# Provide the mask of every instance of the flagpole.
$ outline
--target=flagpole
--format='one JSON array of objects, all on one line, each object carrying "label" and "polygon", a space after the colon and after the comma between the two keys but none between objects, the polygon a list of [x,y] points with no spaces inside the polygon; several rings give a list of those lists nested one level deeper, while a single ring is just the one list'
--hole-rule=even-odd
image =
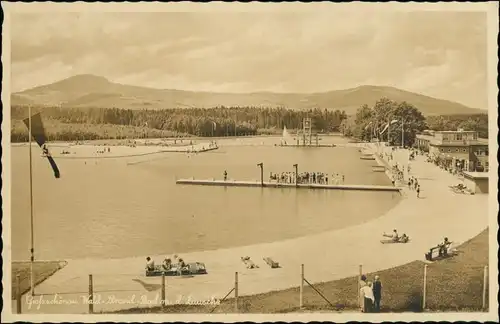
[{"label": "flagpole", "polygon": [[390,128],[392,120],[392,118],[389,119],[389,120],[387,132],[387,145],[390,146]]},{"label": "flagpole", "polygon": [[33,196],[32,173],[32,139],[31,141],[32,133],[32,125],[31,106],[29,106],[29,135],[28,133],[29,141],[29,161],[30,197],[30,216],[31,238],[31,246],[30,253],[31,251],[30,266],[30,281],[31,295],[34,297],[35,293],[34,268],[33,270],[34,262],[34,234],[33,203]]},{"label": "flagpole", "polygon": [[402,131],[402,140],[401,147],[404,148],[404,121],[402,117],[401,121]]}]

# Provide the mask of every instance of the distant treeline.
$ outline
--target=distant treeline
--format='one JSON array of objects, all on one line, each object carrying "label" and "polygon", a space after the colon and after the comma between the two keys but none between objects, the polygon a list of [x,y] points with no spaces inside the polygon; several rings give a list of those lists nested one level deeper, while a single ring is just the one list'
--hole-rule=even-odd
[{"label": "distant treeline", "polygon": [[452,115],[430,116],[426,117],[426,121],[429,129],[440,131],[445,131],[456,130],[460,128],[467,130],[473,130],[478,131],[479,137],[484,138],[488,138],[488,114],[475,114],[473,115]]},{"label": "distant treeline", "polygon": [[[42,112],[42,116],[52,140],[76,140],[84,138],[93,139],[140,137],[156,137],[167,133],[171,136],[186,136],[190,135],[212,137],[254,135],[265,133],[279,133],[285,126],[289,129],[296,129],[301,128],[303,118],[310,117],[315,131],[330,132],[339,131],[342,121],[347,118],[345,111],[313,109],[299,111],[283,108],[237,107],[197,108],[185,109],[142,110],[95,108],[77,108],[45,107],[35,110]],[[13,123],[11,138],[13,142],[25,141],[27,137],[27,130]],[[24,107],[13,106],[11,118],[18,121],[28,117],[28,109]],[[109,126],[113,125],[128,128],[127,135],[115,131],[111,132]],[[81,127],[75,128],[75,134],[67,125],[78,124],[87,125],[84,132]],[[64,131],[57,129],[59,124],[66,125]]]}]

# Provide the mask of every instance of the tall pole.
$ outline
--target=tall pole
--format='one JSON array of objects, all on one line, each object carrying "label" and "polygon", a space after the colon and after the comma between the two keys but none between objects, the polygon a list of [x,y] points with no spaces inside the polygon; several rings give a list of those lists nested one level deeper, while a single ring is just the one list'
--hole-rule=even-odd
[{"label": "tall pole", "polygon": [[303,299],[304,281],[304,264],[301,264],[301,278],[299,292],[299,308],[302,309],[303,307]]},{"label": "tall pole", "polygon": [[358,300],[358,304],[361,309],[363,308],[363,304],[361,298],[361,278],[363,274],[362,265],[359,265],[359,277],[357,281]]},{"label": "tall pole", "polygon": [[295,169],[295,184],[297,188],[298,186],[298,164],[295,164],[293,165]]},{"label": "tall pole", "polygon": [[30,262],[30,281],[31,295],[33,296],[35,295],[35,291],[34,268],[33,270],[34,264],[34,229],[33,206],[33,197],[32,174],[32,139],[31,141],[32,133],[32,118],[31,106],[29,106],[29,135],[28,133],[29,141],[29,176],[30,198],[30,229],[31,247],[30,251],[31,255]]},{"label": "tall pole", "polygon": [[401,141],[402,139],[401,147],[404,148],[404,121],[405,120],[401,119],[401,124],[402,136]]},{"label": "tall pole", "polygon": [[483,288],[482,305],[482,309],[483,311],[487,309],[487,305],[486,301],[487,293],[486,295],[488,283],[487,285],[488,279],[488,266],[486,266],[484,267],[483,282]]},{"label": "tall pole", "polygon": [[427,264],[425,264],[424,267],[424,271],[423,288],[423,294],[422,307],[422,311],[425,311],[426,307],[426,303],[427,285]]},{"label": "tall pole", "polygon": [[390,128],[392,120],[392,118],[390,118],[389,121],[387,131],[387,143],[389,147],[390,145]]},{"label": "tall pole", "polygon": [[235,300],[234,308],[235,306],[235,311],[237,314],[238,310],[238,301],[239,293],[238,276],[238,272],[235,272],[235,276],[234,291],[235,297],[234,302]]},{"label": "tall pole", "polygon": [[262,162],[256,165],[260,167],[260,174],[261,186],[264,187],[263,176],[263,164]]}]

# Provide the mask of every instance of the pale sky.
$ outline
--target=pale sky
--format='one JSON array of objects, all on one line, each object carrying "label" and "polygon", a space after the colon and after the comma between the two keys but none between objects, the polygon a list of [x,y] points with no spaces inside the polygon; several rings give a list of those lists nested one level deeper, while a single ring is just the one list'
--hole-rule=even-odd
[{"label": "pale sky", "polygon": [[472,107],[487,108],[487,43],[486,14],[477,12],[382,12],[321,10],[300,12],[206,13],[201,12],[181,13],[70,13],[14,14],[11,21],[12,49],[12,90],[17,91],[57,81],[78,74],[93,74],[103,76],[114,82],[158,88],[224,92],[246,92],[265,91],[310,93],[350,88],[362,85],[386,85],[458,102]]}]

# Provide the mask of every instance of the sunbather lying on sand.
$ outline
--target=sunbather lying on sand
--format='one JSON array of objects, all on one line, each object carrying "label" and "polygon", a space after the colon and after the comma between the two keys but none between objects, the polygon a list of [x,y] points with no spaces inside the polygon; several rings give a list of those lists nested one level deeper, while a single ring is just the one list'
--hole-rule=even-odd
[{"label": "sunbather lying on sand", "polygon": [[251,257],[246,256],[245,257],[241,257],[242,262],[245,264],[248,269],[258,268],[258,265],[255,264],[250,258]]},{"label": "sunbather lying on sand", "polygon": [[383,234],[384,237],[388,237],[392,239],[393,241],[397,242],[399,240],[399,236],[396,229],[394,229],[392,234],[388,234],[384,233]]}]

